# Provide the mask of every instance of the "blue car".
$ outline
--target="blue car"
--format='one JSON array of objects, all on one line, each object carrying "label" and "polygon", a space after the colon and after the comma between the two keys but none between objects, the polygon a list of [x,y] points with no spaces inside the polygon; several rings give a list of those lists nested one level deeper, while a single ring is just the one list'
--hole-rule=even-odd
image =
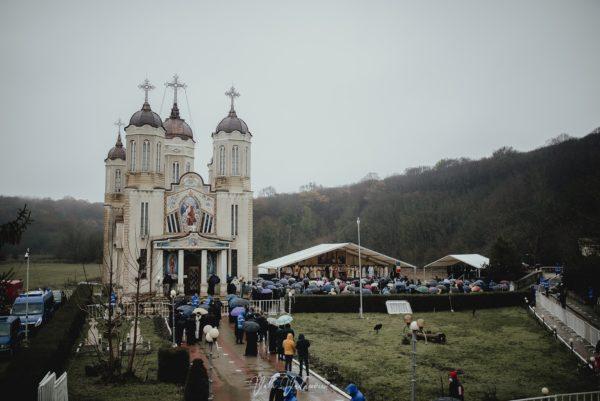
[{"label": "blue car", "polygon": [[20,318],[13,316],[2,316],[0,319],[0,354],[4,355],[5,354],[12,356],[18,347],[23,337],[23,333],[20,330]]},{"label": "blue car", "polygon": [[54,309],[54,299],[52,291],[31,291],[27,293],[19,295],[15,300],[11,310],[11,316],[15,316],[19,318],[21,322],[21,330],[24,331],[27,324],[28,330],[33,332],[42,325],[46,323],[52,316]]}]

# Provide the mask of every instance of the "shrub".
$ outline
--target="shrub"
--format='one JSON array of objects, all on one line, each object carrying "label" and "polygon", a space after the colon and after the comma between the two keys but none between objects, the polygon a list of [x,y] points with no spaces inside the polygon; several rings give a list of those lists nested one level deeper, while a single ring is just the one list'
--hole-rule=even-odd
[{"label": "shrub", "polygon": [[193,362],[188,372],[184,393],[184,401],[207,401],[209,394],[208,388],[209,384],[207,371],[202,360],[196,358]]},{"label": "shrub", "polygon": [[[405,300],[409,302],[414,312],[422,312],[448,310],[464,310],[505,307],[523,305],[523,300],[527,293],[521,292],[486,292],[475,294],[449,294],[430,295],[422,294],[380,295],[363,295],[363,312],[372,312],[387,313],[386,300]],[[326,313],[330,312],[347,313],[354,313],[358,311],[359,305],[359,296],[353,295],[300,295],[294,297],[292,305],[292,313]]]},{"label": "shrub", "polygon": [[90,302],[92,294],[91,288],[86,285],[79,285],[65,305],[56,312],[52,319],[37,332],[35,336],[31,338],[29,348],[21,350],[12,360],[7,368],[0,387],[0,394],[9,394],[11,389],[19,389],[19,399],[35,401],[37,397],[37,389],[39,382],[50,370],[58,375],[62,374],[71,350],[80,332],[86,318],[85,306]]},{"label": "shrub", "polygon": [[190,363],[189,358],[189,354],[186,349],[178,347],[179,348],[161,348],[158,352],[158,369],[157,376],[159,381],[168,382],[179,384],[183,384],[185,382]]}]

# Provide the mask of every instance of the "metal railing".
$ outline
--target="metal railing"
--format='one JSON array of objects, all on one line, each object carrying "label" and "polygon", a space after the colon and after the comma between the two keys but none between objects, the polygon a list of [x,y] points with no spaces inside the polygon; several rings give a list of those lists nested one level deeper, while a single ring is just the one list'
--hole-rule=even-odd
[{"label": "metal railing", "polygon": [[536,304],[547,310],[552,315],[573,330],[574,332],[592,345],[595,345],[600,339],[600,331],[572,311],[567,308],[563,308],[557,301],[550,297],[544,296],[538,292],[536,295]]},{"label": "metal railing", "polygon": [[585,392],[575,393],[561,394],[541,396],[540,397],[526,398],[511,401],[600,401],[600,391],[594,391],[592,392]]},{"label": "metal railing", "polygon": [[[155,302],[139,302],[139,316],[160,316],[164,318],[168,318],[171,307],[171,304],[163,301],[159,301]],[[88,318],[103,319],[107,319],[107,306],[104,304],[93,304],[87,306]],[[121,314],[132,318],[135,314],[135,302],[128,302],[122,304],[117,308]]]},{"label": "metal railing", "polygon": [[[286,313],[285,308],[285,298],[279,298],[281,299],[261,300],[249,300],[249,307],[255,310],[259,310],[263,312],[267,315],[273,316],[282,314]],[[229,316],[229,308],[227,305],[223,305],[222,312],[222,316]]]}]

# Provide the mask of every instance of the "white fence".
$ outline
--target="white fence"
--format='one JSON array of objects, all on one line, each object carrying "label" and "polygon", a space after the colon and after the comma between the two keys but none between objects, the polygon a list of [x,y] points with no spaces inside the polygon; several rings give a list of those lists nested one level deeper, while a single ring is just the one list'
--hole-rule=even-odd
[{"label": "white fence", "polygon": [[562,394],[542,396],[541,397],[527,398],[516,400],[511,401],[600,401],[600,391],[595,391],[593,392],[586,392],[576,393]]},{"label": "white fence", "polygon": [[[285,298],[279,298],[281,299],[261,300],[249,300],[249,307],[255,310],[259,310],[263,312],[268,315],[274,316],[286,313],[285,308]],[[228,316],[229,312],[229,307],[226,305],[224,305],[222,311],[222,316]]]},{"label": "white fence", "polygon": [[[159,316],[168,318],[171,307],[171,304],[163,301],[158,302],[139,302],[139,316]],[[93,304],[87,306],[88,318],[103,319],[107,319],[108,315],[107,306],[104,304]],[[122,308],[116,307],[117,310],[122,314],[129,317],[133,317],[135,314],[135,302],[122,303]]]},{"label": "white fence", "polygon": [[578,335],[591,344],[595,346],[600,339],[600,330],[592,326],[579,316],[567,308],[563,308],[557,301],[550,297],[544,296],[538,292],[536,295],[536,304],[547,310],[551,314],[569,327]]},{"label": "white fence", "polygon": [[57,380],[55,372],[48,372],[38,385],[38,401],[68,401],[68,395],[67,374],[65,371]]}]

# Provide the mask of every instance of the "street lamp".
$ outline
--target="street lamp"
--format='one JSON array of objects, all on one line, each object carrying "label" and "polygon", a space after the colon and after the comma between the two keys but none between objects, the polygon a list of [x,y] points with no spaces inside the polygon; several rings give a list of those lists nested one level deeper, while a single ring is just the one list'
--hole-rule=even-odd
[{"label": "street lamp", "polygon": [[205,326],[205,330],[206,334],[205,338],[209,345],[209,380],[208,378],[209,386],[209,393],[208,400],[213,400],[214,398],[212,385],[213,379],[213,366],[212,362],[213,354],[212,352],[213,348],[213,344],[217,339],[219,335],[219,332],[217,328],[213,328],[209,326]]},{"label": "street lamp", "polygon": [[173,342],[172,346],[174,347],[178,346],[176,345],[175,332],[175,298],[177,294],[177,293],[173,288],[170,293],[171,298],[172,302],[172,342]]},{"label": "street lamp", "polygon": [[412,367],[411,388],[411,401],[416,401],[416,369],[417,339],[417,332],[422,331],[424,324],[424,319],[419,319],[410,323],[409,327],[412,333],[412,359],[411,363]]},{"label": "street lamp", "polygon": [[362,273],[361,256],[361,252],[360,229],[360,219],[358,216],[357,221],[358,243],[358,247],[359,269],[359,295],[360,303],[359,312],[359,316],[362,320],[363,316],[363,305],[362,282]]}]

